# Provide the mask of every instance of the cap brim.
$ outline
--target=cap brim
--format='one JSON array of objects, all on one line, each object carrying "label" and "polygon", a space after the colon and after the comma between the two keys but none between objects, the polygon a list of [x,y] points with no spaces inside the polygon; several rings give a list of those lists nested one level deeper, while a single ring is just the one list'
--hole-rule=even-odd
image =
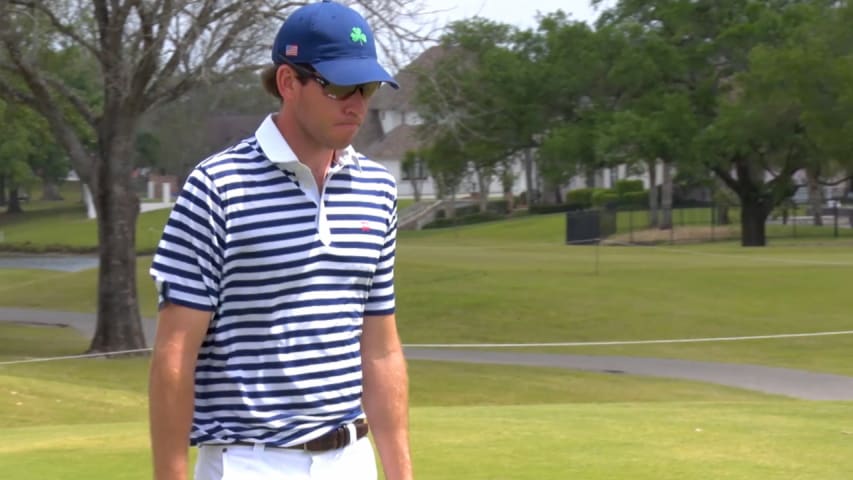
[{"label": "cap brim", "polygon": [[333,84],[342,85],[354,85],[377,81],[385,82],[395,89],[400,88],[394,79],[375,59],[369,58],[360,58],[356,59],[340,59],[311,63],[317,72]]}]

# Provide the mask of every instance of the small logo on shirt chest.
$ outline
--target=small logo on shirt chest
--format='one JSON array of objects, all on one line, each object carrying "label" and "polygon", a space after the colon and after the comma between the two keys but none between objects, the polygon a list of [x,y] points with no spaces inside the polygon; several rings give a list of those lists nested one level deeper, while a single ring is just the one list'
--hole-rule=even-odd
[{"label": "small logo on shirt chest", "polygon": [[368,232],[371,230],[367,221],[362,221],[360,222],[361,226],[361,231],[364,232]]}]

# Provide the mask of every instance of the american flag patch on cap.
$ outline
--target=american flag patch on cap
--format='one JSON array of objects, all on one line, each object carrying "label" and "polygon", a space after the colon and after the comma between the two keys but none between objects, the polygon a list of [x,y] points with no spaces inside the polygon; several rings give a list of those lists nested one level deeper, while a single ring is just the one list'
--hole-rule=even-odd
[{"label": "american flag patch on cap", "polygon": [[298,54],[298,46],[293,44],[288,44],[287,46],[286,44],[285,53],[284,51],[285,56],[297,56]]}]

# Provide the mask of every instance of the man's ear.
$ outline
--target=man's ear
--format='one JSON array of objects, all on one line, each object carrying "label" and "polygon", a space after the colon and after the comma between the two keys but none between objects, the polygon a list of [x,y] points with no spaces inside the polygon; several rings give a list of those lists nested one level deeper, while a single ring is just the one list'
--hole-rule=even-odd
[{"label": "man's ear", "polygon": [[280,65],[276,72],[276,87],[280,96],[285,101],[293,97],[296,88],[299,81],[295,71],[290,66],[284,65]]}]

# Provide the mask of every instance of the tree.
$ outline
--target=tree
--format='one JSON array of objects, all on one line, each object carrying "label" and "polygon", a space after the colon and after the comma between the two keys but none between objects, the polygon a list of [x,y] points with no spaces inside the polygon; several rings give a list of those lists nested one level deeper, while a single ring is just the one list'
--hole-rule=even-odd
[{"label": "tree", "polygon": [[[748,54],[748,68],[732,77],[732,93],[722,100],[720,114],[705,138],[716,137],[711,146],[731,158],[730,168],[718,163],[714,172],[741,197],[744,236],[755,245],[764,245],[764,224],[768,215],[775,207],[786,204],[797,188],[792,175],[803,170],[814,188],[849,167],[850,123],[846,118],[853,114],[853,105],[845,100],[853,91],[848,83],[853,77],[853,43],[847,25],[850,7],[821,2],[792,2],[785,8],[767,12],[756,23],[770,31],[784,32],[784,38],[756,45]],[[822,208],[816,191],[814,212],[819,218]]]},{"label": "tree", "polygon": [[547,182],[549,189],[559,193],[560,185],[564,185],[574,176],[581,174],[598,166],[599,157],[596,151],[596,123],[590,117],[582,120],[560,124],[548,131],[537,154],[539,166],[541,170],[543,180]]},{"label": "tree", "polygon": [[[538,97],[541,93],[539,77],[543,74],[533,65],[534,52],[539,48],[537,37],[531,32],[519,32],[510,26],[476,18],[450,24],[441,39],[444,55],[436,64],[431,75],[418,85],[414,102],[424,122],[420,131],[427,135],[451,137],[469,156],[462,159],[476,175],[481,195],[480,209],[485,210],[488,199],[488,187],[495,176],[507,170],[500,166],[511,158],[538,145],[537,136],[541,131],[544,118],[541,112],[544,104]],[[526,175],[529,192],[533,190],[533,171],[531,162],[527,162]],[[503,180],[514,179],[514,176],[504,176]]]},{"label": "tree", "polygon": [[[3,190],[8,189],[7,213],[22,213],[21,197],[35,183],[37,178],[34,171],[42,165],[46,164],[58,150],[47,132],[43,121],[33,112],[21,106],[0,101],[0,171],[0,178],[3,184]],[[1,197],[6,200],[5,190]]]},{"label": "tree", "polygon": [[[806,147],[808,137],[796,107],[797,97],[776,97],[782,103],[769,101],[770,92],[754,88],[757,53],[764,48],[786,48],[797,29],[815,20],[818,12],[828,12],[836,2],[822,1],[775,0],[760,2],[746,2],[735,0],[668,0],[664,1],[622,0],[601,18],[600,25],[640,25],[643,31],[657,36],[666,44],[678,51],[685,67],[676,80],[687,93],[698,133],[692,157],[699,159],[737,194],[741,203],[742,243],[745,247],[766,245],[765,223],[770,211],[793,194],[792,174],[817,158],[814,151]],[[775,77],[775,84],[783,84],[788,74]]]},{"label": "tree", "polygon": [[251,134],[260,118],[277,108],[277,101],[258,86],[258,75],[254,72],[240,72],[222,79],[213,84],[201,84],[176,101],[148,111],[142,120],[139,134],[153,137],[157,140],[156,156],[148,155],[144,166],[151,167],[163,174],[173,175],[182,180],[198,161],[238,140],[227,135],[239,134],[246,136]]},{"label": "tree", "polygon": [[415,202],[421,201],[422,184],[426,176],[424,174],[424,162],[417,151],[410,150],[405,152],[401,165],[404,179],[408,178],[412,186]]},{"label": "tree", "polygon": [[[0,97],[27,105],[44,117],[59,144],[65,149],[76,172],[92,188],[97,212],[100,255],[97,326],[89,351],[98,352],[142,348],[145,344],[141,327],[136,287],[135,228],[140,203],[131,183],[136,132],[145,111],[176,100],[204,82],[214,82],[236,72],[254,70],[268,57],[269,45],[257,40],[272,37],[282,16],[302,2],[255,0],[228,2],[216,0],[177,0],[154,2],[127,0],[80,2],[41,0],[4,0],[0,5]],[[378,32],[386,32],[387,39],[402,41],[416,37],[418,32],[406,28],[402,18],[415,15],[421,5],[393,0],[363,0],[358,3]],[[61,75],[45,59],[45,52],[71,50],[87,65],[96,65],[98,92],[96,97]],[[90,146],[87,135],[96,140]]]},{"label": "tree", "polygon": [[467,154],[460,146],[456,139],[448,135],[444,135],[435,138],[430,147],[423,148],[419,152],[418,156],[424,159],[427,167],[432,175],[439,198],[445,200],[445,218],[452,218],[455,214],[456,195],[467,168],[466,158]]}]

